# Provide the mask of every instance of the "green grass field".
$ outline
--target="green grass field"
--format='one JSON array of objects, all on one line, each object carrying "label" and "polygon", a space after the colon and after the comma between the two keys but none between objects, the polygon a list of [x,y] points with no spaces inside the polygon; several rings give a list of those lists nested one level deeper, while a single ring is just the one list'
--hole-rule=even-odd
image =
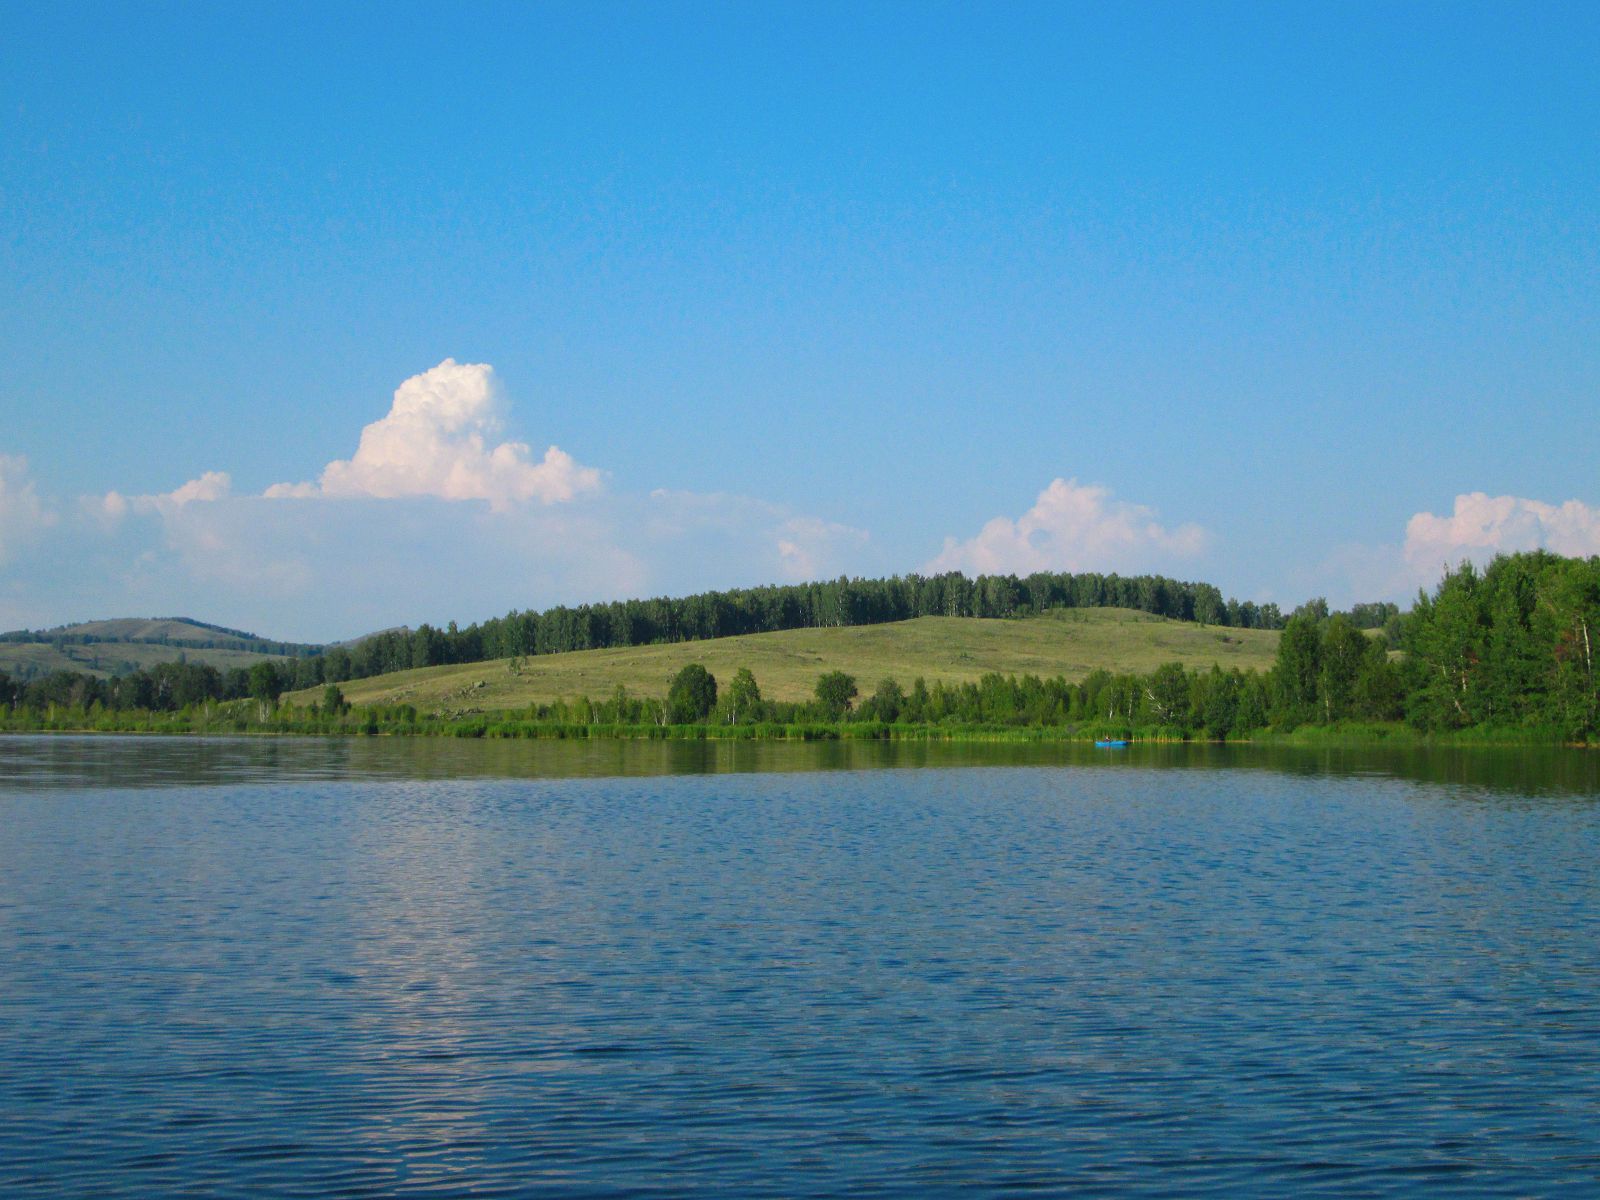
[{"label": "green grass field", "polygon": [[[1019,620],[930,617],[882,625],[826,629],[803,629],[684,643],[594,650],[526,658],[516,672],[507,660],[413,670],[344,683],[341,690],[352,704],[409,703],[424,711],[500,711],[580,696],[605,699],[622,683],[634,697],[663,697],[671,677],[689,662],[703,663],[723,685],[741,665],[753,671],[765,697],[786,702],[810,699],[818,676],[833,669],[854,674],[864,694],[886,675],[909,687],[915,677],[948,684],[975,681],[984,673],[1061,675],[1073,682],[1100,668],[1121,672],[1147,672],[1166,662],[1179,661],[1190,667],[1268,668],[1276,652],[1278,633],[1197,625],[1122,609],[1067,609]],[[288,697],[301,705],[321,698],[316,690]]]}]

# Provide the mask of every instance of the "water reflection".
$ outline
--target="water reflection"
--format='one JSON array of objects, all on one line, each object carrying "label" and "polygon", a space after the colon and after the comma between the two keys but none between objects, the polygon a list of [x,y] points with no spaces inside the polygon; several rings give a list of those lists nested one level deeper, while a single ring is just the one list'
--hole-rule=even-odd
[{"label": "water reflection", "polygon": [[305,738],[0,735],[0,790],[151,787],[322,780],[395,780],[585,778],[994,766],[1206,770],[1261,770],[1307,777],[1374,776],[1524,795],[1600,796],[1600,752],[1558,747],[1477,748],[1297,747],[1184,745],[1145,745],[1110,751],[1079,744],[865,742],[531,741],[416,738]]},{"label": "water reflection", "polygon": [[1155,746],[1112,757],[1079,747],[698,745],[20,738],[0,747],[0,1195],[883,1195],[1237,1195],[1586,1194],[1600,1165],[1600,820],[1581,755],[1412,756]]}]

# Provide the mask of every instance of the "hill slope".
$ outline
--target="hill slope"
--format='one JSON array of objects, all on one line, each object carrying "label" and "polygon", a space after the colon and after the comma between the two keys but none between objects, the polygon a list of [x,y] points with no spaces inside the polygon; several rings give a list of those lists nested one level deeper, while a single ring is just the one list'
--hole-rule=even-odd
[{"label": "hill slope", "polygon": [[[582,695],[605,699],[620,683],[637,697],[664,697],[669,679],[686,664],[699,662],[724,685],[739,667],[748,667],[769,699],[796,701],[811,698],[818,676],[833,669],[854,674],[865,693],[887,675],[908,686],[916,676],[948,684],[975,681],[984,673],[1058,675],[1077,681],[1097,669],[1146,672],[1165,662],[1179,661],[1190,667],[1267,668],[1273,660],[1279,635],[1274,631],[1202,626],[1124,609],[1064,609],[1021,620],[931,617],[881,625],[784,631],[681,643],[583,651],[526,658],[514,672],[508,660],[416,669],[342,683],[343,694],[353,703],[411,703],[424,711],[505,710]],[[319,698],[314,690],[289,697],[300,704]]]},{"label": "hill slope", "polygon": [[59,671],[71,671],[103,678],[128,674],[135,670],[178,660],[209,665],[221,670],[248,666],[263,660],[286,661],[286,657],[226,648],[191,648],[155,643],[106,641],[89,644],[0,643],[0,669],[14,679],[29,679]]},{"label": "hill slope", "polygon": [[76,623],[42,631],[19,631],[0,635],[0,670],[15,678],[30,678],[58,671],[72,671],[105,677],[180,659],[224,670],[313,650],[311,646],[273,641],[245,632],[183,618],[124,618]]},{"label": "hill slope", "polygon": [[79,622],[43,630],[21,630],[0,634],[0,642],[50,643],[63,640],[71,642],[159,642],[219,648],[249,649],[264,643],[289,646],[303,650],[316,649],[309,645],[282,642],[244,631],[181,617],[162,618],[122,618]]},{"label": "hill slope", "polygon": [[49,640],[55,637],[78,637],[109,641],[201,641],[236,642],[255,639],[253,635],[180,617],[176,618],[122,618],[81,622],[42,632],[38,640]]}]

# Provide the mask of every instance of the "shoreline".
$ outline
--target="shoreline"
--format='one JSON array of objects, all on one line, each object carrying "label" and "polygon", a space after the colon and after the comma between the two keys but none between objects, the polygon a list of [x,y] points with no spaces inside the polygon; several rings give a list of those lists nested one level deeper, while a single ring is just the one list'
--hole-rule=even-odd
[{"label": "shoreline", "polygon": [[934,726],[878,723],[715,725],[627,725],[534,722],[491,716],[449,721],[390,722],[354,717],[349,720],[248,720],[222,714],[173,715],[160,721],[22,722],[0,718],[0,735],[300,738],[374,739],[381,738],[508,741],[721,742],[819,743],[824,742],[879,742],[937,744],[1092,745],[1111,736],[1126,741],[1130,747],[1184,745],[1325,748],[1535,748],[1598,749],[1596,743],[1564,740],[1545,730],[1469,729],[1443,734],[1422,732],[1400,723],[1351,726],[1304,726],[1294,730],[1259,729],[1250,736],[1219,739],[1167,730],[1108,730],[1058,727]]}]

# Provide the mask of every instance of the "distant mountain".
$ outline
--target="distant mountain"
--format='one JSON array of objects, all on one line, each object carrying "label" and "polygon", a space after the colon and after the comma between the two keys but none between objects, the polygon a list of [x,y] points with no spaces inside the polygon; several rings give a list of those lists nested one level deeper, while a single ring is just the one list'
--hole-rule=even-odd
[{"label": "distant mountain", "polygon": [[182,617],[124,618],[81,622],[43,630],[21,630],[0,634],[0,670],[15,678],[27,679],[63,669],[102,676],[122,675],[157,663],[178,660],[207,663],[220,669],[249,665],[265,658],[284,659],[319,653],[321,645],[272,640],[252,633]]},{"label": "distant mountain", "polygon": [[397,626],[371,632],[351,638],[331,643],[322,648],[323,650],[342,649],[349,650],[372,638],[390,634],[403,634],[407,635],[412,632],[409,626]]},{"label": "distant mountain", "polygon": [[322,650],[319,644],[287,642],[263,637],[257,634],[183,617],[123,618],[80,622],[42,630],[21,630],[0,634],[0,643],[88,644],[110,642],[144,643],[213,649],[228,648],[285,656],[308,655]]}]

